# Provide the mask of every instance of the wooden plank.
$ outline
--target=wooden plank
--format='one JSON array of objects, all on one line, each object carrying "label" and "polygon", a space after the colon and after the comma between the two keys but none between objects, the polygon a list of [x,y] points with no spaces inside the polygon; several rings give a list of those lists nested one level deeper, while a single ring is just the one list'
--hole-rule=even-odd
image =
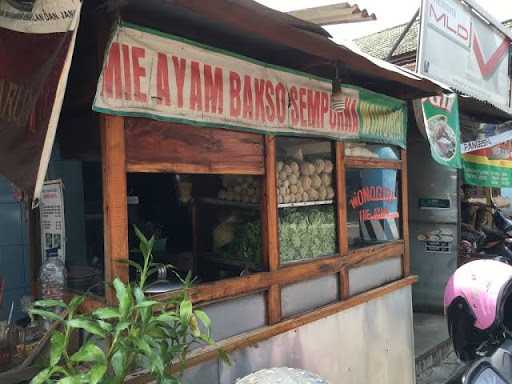
[{"label": "wooden plank", "polygon": [[190,126],[174,123],[154,121],[146,119],[132,119],[128,118],[126,126],[126,146],[127,168],[129,172],[162,172],[185,173],[230,174],[241,174],[264,175],[264,153],[263,136],[257,134],[219,129]]},{"label": "wooden plank", "polygon": [[339,274],[340,290],[340,298],[341,300],[345,300],[350,296],[349,291],[349,279],[348,268],[344,267],[340,270]]},{"label": "wooden plank", "polygon": [[[124,118],[118,116],[100,115],[100,120],[103,175],[102,173],[103,190],[104,230],[105,278],[107,283],[111,283],[116,276],[127,282],[129,277],[127,264],[122,264],[118,261],[128,259],[128,223],[127,200],[126,166],[125,149]],[[112,303],[114,299],[112,289],[107,289],[107,302]]]},{"label": "wooden plank", "polygon": [[404,243],[404,250],[402,263],[403,271],[403,276],[405,277],[409,276],[411,272],[410,267],[410,250],[409,227],[409,213],[408,190],[408,176],[407,153],[405,150],[402,150],[401,157],[403,165],[402,164],[401,181],[402,185],[401,194],[402,225],[402,232]]},{"label": "wooden plank", "polygon": [[346,156],[345,163],[347,168],[369,168],[398,169],[402,169],[402,161],[369,158],[359,157],[350,157]]},{"label": "wooden plank", "polygon": [[[190,291],[191,300],[195,303],[207,302],[241,295],[264,289],[268,289],[273,285],[287,285],[292,283],[339,272],[346,263],[338,256],[334,257],[321,259],[305,263],[288,265],[275,271],[256,273],[251,275],[221,280],[209,283],[204,283],[192,288]],[[176,293],[168,293],[154,296],[155,300],[165,300],[176,295]]]},{"label": "wooden plank", "polygon": [[[228,353],[251,346],[278,335],[298,328],[305,325],[354,307],[379,298],[411,285],[417,281],[417,277],[410,276],[407,278],[396,281],[350,298],[347,300],[328,305],[324,307],[316,309],[310,312],[293,317],[274,325],[268,326],[223,340],[212,346],[201,348],[194,351],[189,355],[185,363],[185,367],[189,368],[214,359],[218,358],[218,351],[222,350]],[[152,379],[148,373],[141,372],[127,379],[126,384],[140,384],[149,383]],[[170,370],[176,372],[179,366],[175,363]]]},{"label": "wooden plank", "polygon": [[[276,139],[272,136],[265,136],[265,173],[262,204],[263,239],[264,259],[269,272],[273,272],[278,270],[280,266],[279,254],[278,215],[277,187],[276,160]],[[279,285],[274,284],[269,287],[267,294],[267,320],[268,324],[274,324],[280,321],[281,317],[281,290]]]},{"label": "wooden plank", "polygon": [[375,246],[358,249],[351,251],[348,257],[347,264],[351,267],[356,267],[361,265],[374,263],[388,258],[395,257],[401,257],[404,253],[404,241],[400,240],[394,242],[377,245]]},{"label": "wooden plank", "polygon": [[[345,149],[344,143],[338,141],[335,145],[335,152],[336,188],[337,216],[337,225],[339,250],[342,257],[347,257],[349,253],[347,218],[346,187]],[[348,297],[349,287],[349,282],[347,270],[345,267],[339,274],[339,279],[340,299],[343,300]]]},{"label": "wooden plank", "polygon": [[317,24],[322,26],[364,21],[376,20],[375,14],[370,15],[366,9],[361,10],[357,5],[352,5],[345,2],[344,3],[340,3],[292,11],[288,12],[288,14],[306,21]]},{"label": "wooden plank", "polygon": [[336,191],[337,213],[337,225],[340,254],[343,256],[347,256],[349,252],[347,218],[346,180],[346,172],[344,148],[344,144],[340,142],[337,142],[335,151],[336,161]]},{"label": "wooden plank", "polygon": [[271,285],[268,291],[267,298],[267,318],[268,324],[272,325],[278,323],[281,319],[282,314],[281,299],[281,289],[279,285]]}]

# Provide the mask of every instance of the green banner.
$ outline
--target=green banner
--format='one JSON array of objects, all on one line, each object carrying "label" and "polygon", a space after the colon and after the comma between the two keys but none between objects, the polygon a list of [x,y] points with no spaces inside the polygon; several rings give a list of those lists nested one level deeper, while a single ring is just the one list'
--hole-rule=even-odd
[{"label": "green banner", "polygon": [[[106,53],[93,107],[93,111],[130,117],[143,117],[158,120],[208,127],[259,132],[277,135],[290,135],[350,140],[357,140],[396,145],[406,148],[407,106],[404,101],[357,87],[345,84],[333,95],[332,80],[291,69],[273,65],[176,36],[132,24],[124,23],[117,26]],[[127,57],[124,52],[138,52]]]},{"label": "green banner", "polygon": [[512,140],[508,140],[512,135],[512,126],[509,122],[501,125],[495,124],[479,124],[471,140],[463,144],[466,151],[463,156],[464,182],[468,184],[485,187],[492,187],[499,188],[512,187]]},{"label": "green banner", "polygon": [[433,159],[440,164],[453,168],[461,168],[460,132],[459,113],[458,99],[456,94],[438,96],[422,99],[421,102],[424,128],[430,144],[431,152]]}]

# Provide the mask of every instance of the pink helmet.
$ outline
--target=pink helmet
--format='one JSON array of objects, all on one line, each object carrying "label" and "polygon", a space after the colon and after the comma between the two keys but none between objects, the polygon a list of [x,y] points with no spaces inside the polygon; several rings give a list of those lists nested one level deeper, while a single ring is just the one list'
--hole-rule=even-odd
[{"label": "pink helmet", "polygon": [[447,316],[450,336],[453,342],[455,351],[461,360],[468,361],[476,358],[476,351],[481,344],[500,333],[504,327],[511,329],[512,321],[512,266],[493,260],[478,260],[465,264],[457,269],[449,280],[445,289],[444,298],[445,315]]}]

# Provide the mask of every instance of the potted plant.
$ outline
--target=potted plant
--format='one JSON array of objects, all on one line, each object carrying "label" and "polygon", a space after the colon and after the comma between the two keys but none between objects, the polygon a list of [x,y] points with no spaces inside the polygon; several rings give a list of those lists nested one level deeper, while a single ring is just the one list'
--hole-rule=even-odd
[{"label": "potted plant", "polygon": [[[188,294],[192,281],[191,274],[181,280],[183,287],[178,296],[166,301],[155,301],[145,295],[144,290],[148,278],[160,266],[152,262],[152,251],[155,239],[148,239],[136,228],[134,228],[140,243],[139,247],[144,259],[143,266],[129,260],[130,265],[138,270],[138,281],[134,284],[126,284],[117,278],[112,282],[117,298],[117,306],[101,308],[86,314],[79,314],[78,309],[84,300],[84,296],[77,296],[67,303],[60,300],[43,300],[35,302],[31,311],[32,315],[39,316],[46,320],[61,322],[60,326],[51,334],[49,360],[47,366],[32,379],[32,384],[52,383],[65,384],[122,384],[128,375],[139,369],[146,369],[157,382],[163,384],[180,383],[179,375],[172,373],[168,366],[179,363],[180,372],[184,366],[183,362],[192,343],[214,344],[210,334],[211,325],[208,317],[202,310],[194,309]],[[84,330],[87,336],[79,349],[73,354],[69,346],[73,333]],[[227,359],[225,354],[221,352],[221,358]]]}]

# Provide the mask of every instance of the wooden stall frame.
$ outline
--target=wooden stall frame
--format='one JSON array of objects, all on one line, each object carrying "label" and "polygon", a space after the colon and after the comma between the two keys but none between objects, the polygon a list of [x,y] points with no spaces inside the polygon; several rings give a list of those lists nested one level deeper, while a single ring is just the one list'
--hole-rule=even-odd
[{"label": "wooden stall frame", "polygon": [[[267,327],[222,341],[220,345],[228,352],[308,323],[414,283],[415,279],[409,276],[409,252],[407,222],[407,175],[406,152],[402,151],[401,161],[378,159],[345,157],[343,142],[335,142],[333,146],[335,152],[337,225],[339,252],[331,257],[322,258],[280,266],[279,249],[276,160],[276,140],[274,136],[264,135],[264,167],[262,207],[262,236],[265,271],[246,276],[232,278],[201,284],[190,289],[190,297],[194,304],[203,306],[213,302],[225,300],[259,292],[266,292],[267,302]],[[403,240],[395,241],[357,249],[349,249],[347,234],[346,170],[350,168],[373,168],[396,169],[400,171],[401,177]],[[128,227],[126,185],[127,171],[148,172],[175,169],[173,164],[159,164],[156,170],[152,164],[139,161],[135,168],[126,155],[124,118],[104,115],[101,119],[104,197],[106,273],[107,282],[118,276],[126,281],[128,277],[128,266],[117,262],[128,258]],[[325,276],[337,273],[339,281],[339,301],[313,311],[283,320],[281,312],[281,287],[298,282]],[[349,286],[348,273],[351,268],[374,263],[393,257],[401,257],[403,273],[405,278],[353,297],[349,297]],[[214,350],[202,349],[193,353],[189,360],[191,365],[214,358]],[[154,296],[158,300],[165,300],[174,297],[176,292]],[[253,174],[230,168],[226,173],[243,174]],[[112,292],[107,291],[107,302],[112,303],[114,299]],[[93,308],[99,304],[93,302],[87,306]]]},{"label": "wooden stall frame", "polygon": [[401,201],[402,223],[402,236],[404,240],[404,252],[402,258],[403,277],[407,277],[411,274],[410,259],[410,242],[408,222],[409,222],[409,211],[408,188],[408,173],[407,154],[406,150],[402,150],[401,153],[402,168],[401,171]]},{"label": "wooden stall frame", "polygon": [[[278,270],[280,266],[279,253],[278,218],[277,183],[276,162],[276,140],[274,136],[265,136],[265,161],[264,192],[262,201],[263,209],[262,213],[264,230],[262,230],[264,247],[264,258],[266,267],[269,272],[273,272]],[[279,322],[281,318],[281,293],[280,286],[276,284],[272,284],[268,287],[267,300],[267,318],[268,324],[274,324]]]},{"label": "wooden stall frame", "polygon": [[[128,259],[128,220],[126,170],[125,141],[124,118],[119,116],[101,115],[100,119],[103,178],[103,200],[104,222],[105,276],[106,283],[110,283],[117,277],[124,281],[128,281],[128,265],[119,262]],[[114,303],[114,293],[110,286],[106,284],[106,298],[108,303]]]},{"label": "wooden stall frame", "polygon": [[[338,238],[340,255],[345,258],[349,253],[349,248],[347,232],[347,215],[346,192],[346,177],[345,154],[345,145],[341,142],[336,142],[335,147],[335,153],[336,187],[337,217],[337,234]],[[349,297],[349,280],[347,268],[343,268],[338,275],[339,279],[340,299],[343,300]]]}]

